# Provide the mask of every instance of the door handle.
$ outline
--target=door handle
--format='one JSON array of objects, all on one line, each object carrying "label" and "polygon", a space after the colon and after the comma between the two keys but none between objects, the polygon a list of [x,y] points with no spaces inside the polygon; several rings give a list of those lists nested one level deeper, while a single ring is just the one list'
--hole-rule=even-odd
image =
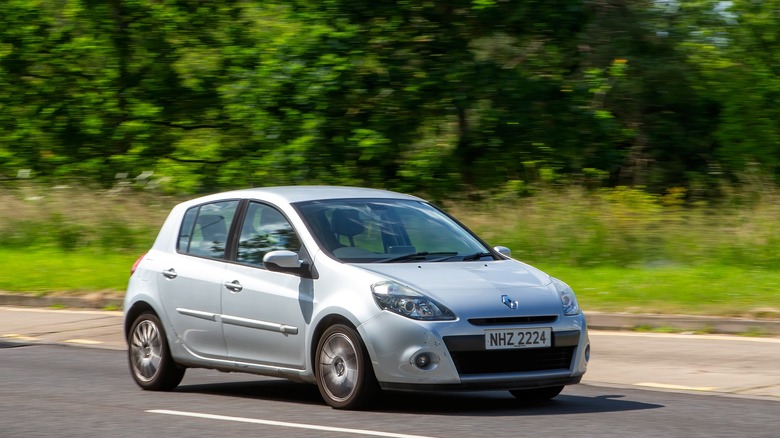
[{"label": "door handle", "polygon": [[176,272],[173,268],[170,268],[170,269],[162,271],[162,275],[169,279],[173,279],[177,277],[178,274]]},{"label": "door handle", "polygon": [[238,280],[234,280],[231,282],[225,282],[224,284],[226,288],[233,292],[240,292],[243,288],[243,287]]}]

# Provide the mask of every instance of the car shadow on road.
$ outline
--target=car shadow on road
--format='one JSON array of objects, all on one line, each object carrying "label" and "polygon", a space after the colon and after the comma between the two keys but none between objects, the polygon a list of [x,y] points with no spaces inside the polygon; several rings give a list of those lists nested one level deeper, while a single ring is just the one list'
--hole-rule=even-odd
[{"label": "car shadow on road", "polygon": [[11,341],[1,338],[0,339],[0,349],[23,347],[30,345],[31,344],[27,343],[11,340]]},{"label": "car shadow on road", "polygon": [[314,405],[323,405],[324,403],[315,385],[298,383],[280,379],[270,379],[266,380],[202,384],[180,385],[175,392],[196,393],[223,396],[248,398],[262,400],[289,402]]},{"label": "car shadow on road", "polygon": [[588,414],[630,411],[663,408],[663,405],[629,400],[622,394],[610,394],[590,396],[576,395],[560,395],[552,400],[531,403],[519,401],[507,393],[501,392],[450,394],[391,394],[376,407],[384,412],[423,414],[489,417],[494,416],[533,416],[579,414]]},{"label": "car shadow on road", "polygon": [[[481,417],[498,416],[529,416],[603,413],[632,411],[663,408],[663,405],[632,400],[618,390],[611,389],[609,394],[590,393],[596,391],[589,389],[587,394],[562,394],[552,400],[535,403],[520,402],[505,391],[454,393],[432,393],[382,392],[378,400],[368,411],[399,414],[477,416]],[[251,381],[183,385],[178,388],[176,392],[194,393],[272,401],[277,401],[311,405],[325,405],[315,385],[296,383],[284,380]]]}]

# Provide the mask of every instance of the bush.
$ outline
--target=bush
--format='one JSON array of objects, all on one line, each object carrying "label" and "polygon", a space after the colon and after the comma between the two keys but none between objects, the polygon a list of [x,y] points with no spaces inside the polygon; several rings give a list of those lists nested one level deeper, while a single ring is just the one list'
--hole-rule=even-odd
[{"label": "bush", "polygon": [[128,188],[121,190],[92,190],[85,188],[60,187],[48,188],[31,184],[12,188],[0,188],[0,248],[17,249],[27,248],[54,249],[72,252],[81,249],[93,249],[105,252],[125,251],[130,252],[142,251],[150,246],[156,233],[175,200],[154,196]]},{"label": "bush", "polygon": [[735,205],[727,200],[715,205],[698,202],[686,203],[684,189],[671,189],[663,196],[649,194],[636,188],[619,187],[592,191],[577,187],[539,190],[533,197],[518,197],[508,200],[504,192],[500,202],[450,205],[448,209],[492,244],[511,247],[514,257],[533,263],[550,263],[575,266],[609,266],[722,265],[764,269],[780,267],[780,237],[776,218],[780,216],[780,196],[770,191],[753,203]]},{"label": "bush", "polygon": [[[587,267],[596,266],[638,267],[719,265],[763,269],[780,269],[780,236],[777,219],[780,215],[780,196],[770,187],[759,193],[752,190],[749,197],[738,191],[717,202],[688,201],[685,189],[673,188],[663,195],[652,195],[638,188],[620,187],[589,190],[581,186],[551,187],[534,187],[534,194],[529,193],[522,184],[509,183],[495,194],[476,197],[479,201],[461,200],[444,204],[445,208],[493,245],[503,245],[512,248],[514,257],[532,263]],[[90,190],[83,188],[51,188],[25,186],[0,190],[0,248],[50,248],[69,251],[87,249],[105,253],[143,251],[149,247],[170,209],[178,200],[127,188],[120,190]]]}]

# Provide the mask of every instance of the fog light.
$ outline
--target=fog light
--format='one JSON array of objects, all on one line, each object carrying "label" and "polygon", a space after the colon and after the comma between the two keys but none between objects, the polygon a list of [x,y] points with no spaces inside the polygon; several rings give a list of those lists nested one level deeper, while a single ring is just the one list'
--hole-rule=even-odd
[{"label": "fog light", "polygon": [[415,366],[419,368],[424,369],[426,368],[430,365],[431,361],[431,357],[426,353],[421,353],[417,355],[416,355],[413,360]]},{"label": "fog light", "polygon": [[588,362],[590,358],[590,347],[589,343],[586,347],[585,352],[585,358],[586,362]]}]

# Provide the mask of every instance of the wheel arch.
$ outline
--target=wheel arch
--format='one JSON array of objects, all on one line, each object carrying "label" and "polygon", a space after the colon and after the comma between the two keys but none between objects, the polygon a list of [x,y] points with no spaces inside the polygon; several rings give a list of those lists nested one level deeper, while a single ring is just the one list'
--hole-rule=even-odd
[{"label": "wheel arch", "polygon": [[124,336],[127,340],[131,328],[136,319],[143,313],[148,312],[154,313],[158,318],[160,317],[159,313],[148,303],[145,301],[136,301],[130,308],[126,310],[125,314],[124,323]]},{"label": "wheel arch", "polygon": [[[360,335],[355,324],[346,317],[338,314],[330,314],[319,321],[312,333],[310,345],[307,358],[313,376],[316,376],[317,370],[316,372],[315,360],[317,347],[324,332],[330,327],[337,324],[341,324],[349,327],[353,329]],[[365,343],[361,336],[360,340],[365,346]]]}]

